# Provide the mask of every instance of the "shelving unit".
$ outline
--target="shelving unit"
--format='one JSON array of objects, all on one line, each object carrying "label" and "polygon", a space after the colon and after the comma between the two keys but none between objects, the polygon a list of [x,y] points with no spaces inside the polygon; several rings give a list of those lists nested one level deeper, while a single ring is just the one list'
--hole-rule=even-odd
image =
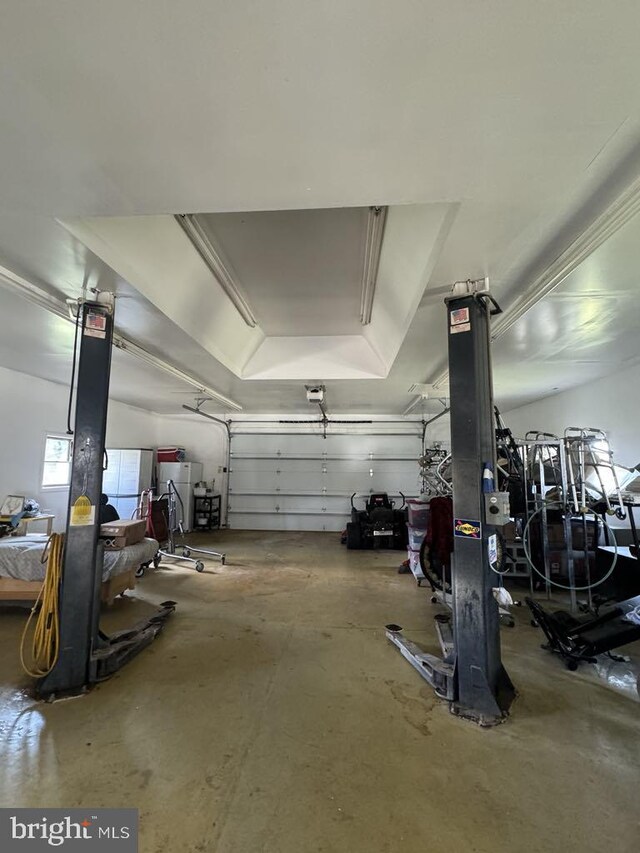
[{"label": "shelving unit", "polygon": [[[221,494],[216,494],[201,496],[194,496],[194,530],[198,531],[219,529],[221,516]],[[206,524],[199,524],[199,518],[205,515],[207,520]]]}]

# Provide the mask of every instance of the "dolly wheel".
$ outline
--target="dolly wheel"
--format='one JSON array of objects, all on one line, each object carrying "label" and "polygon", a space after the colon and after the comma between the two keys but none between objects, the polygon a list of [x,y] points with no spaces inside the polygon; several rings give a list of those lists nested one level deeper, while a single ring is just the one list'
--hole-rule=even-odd
[{"label": "dolly wheel", "polygon": [[203,572],[205,567],[203,562],[201,561],[197,561],[195,565],[196,571],[199,572]]},{"label": "dolly wheel", "polygon": [[576,671],[578,668],[578,662],[574,660],[571,659],[566,662],[567,668],[571,671]]},{"label": "dolly wheel", "polygon": [[223,554],[221,557],[221,565],[226,565],[226,555]]},{"label": "dolly wheel", "polygon": [[185,558],[189,558],[191,553],[190,549],[186,547],[184,547],[182,552],[182,556]]}]

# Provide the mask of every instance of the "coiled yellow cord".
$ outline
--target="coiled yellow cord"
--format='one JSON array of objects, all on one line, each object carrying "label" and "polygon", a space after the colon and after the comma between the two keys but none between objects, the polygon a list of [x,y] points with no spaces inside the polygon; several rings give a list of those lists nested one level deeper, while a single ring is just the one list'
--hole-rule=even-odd
[{"label": "coiled yellow cord", "polygon": [[[50,673],[58,659],[60,638],[59,625],[59,592],[62,569],[62,561],[64,538],[62,534],[52,533],[43,552],[42,562],[47,561],[45,579],[37,599],[32,608],[22,634],[20,649],[20,659],[25,672],[35,678],[40,678]],[[40,606],[31,643],[31,661],[28,665],[25,661],[25,650],[27,643],[27,636],[39,604]]]}]

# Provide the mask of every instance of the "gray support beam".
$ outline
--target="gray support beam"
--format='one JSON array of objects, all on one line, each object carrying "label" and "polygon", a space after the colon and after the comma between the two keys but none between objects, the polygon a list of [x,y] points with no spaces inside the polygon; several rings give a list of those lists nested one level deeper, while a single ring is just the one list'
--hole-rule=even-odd
[{"label": "gray support beam", "polygon": [[106,306],[85,302],[81,308],[81,321],[73,453],[69,505],[65,541],[59,606],[60,618],[60,653],[53,670],[38,683],[37,693],[42,696],[78,692],[92,680],[91,657],[98,643],[98,623],[102,574],[102,550],[98,548],[100,498],[102,490],[103,467],[112,347],[113,315]]},{"label": "gray support beam", "polygon": [[501,721],[513,697],[513,687],[501,662],[498,606],[491,593],[497,579],[490,569],[488,556],[489,538],[497,529],[487,522],[482,484],[484,463],[489,463],[495,473],[496,461],[489,332],[491,304],[488,295],[476,294],[448,298],[449,373],[454,525],[453,584],[453,618],[456,659],[456,699],[452,706],[453,712],[486,725]]}]

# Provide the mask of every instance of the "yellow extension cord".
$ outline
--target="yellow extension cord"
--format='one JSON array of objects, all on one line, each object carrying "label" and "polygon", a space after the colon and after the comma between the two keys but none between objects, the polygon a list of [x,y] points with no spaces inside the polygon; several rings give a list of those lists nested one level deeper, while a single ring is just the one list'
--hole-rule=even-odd
[{"label": "yellow extension cord", "polygon": [[[47,560],[45,579],[37,599],[33,606],[23,631],[20,646],[20,659],[25,672],[35,678],[45,677],[52,670],[58,658],[60,634],[59,629],[59,596],[64,538],[62,534],[53,533],[50,537],[43,553],[42,561]],[[25,663],[25,649],[27,645],[27,636],[39,604],[41,605],[36,621],[31,644],[31,664]]]}]

